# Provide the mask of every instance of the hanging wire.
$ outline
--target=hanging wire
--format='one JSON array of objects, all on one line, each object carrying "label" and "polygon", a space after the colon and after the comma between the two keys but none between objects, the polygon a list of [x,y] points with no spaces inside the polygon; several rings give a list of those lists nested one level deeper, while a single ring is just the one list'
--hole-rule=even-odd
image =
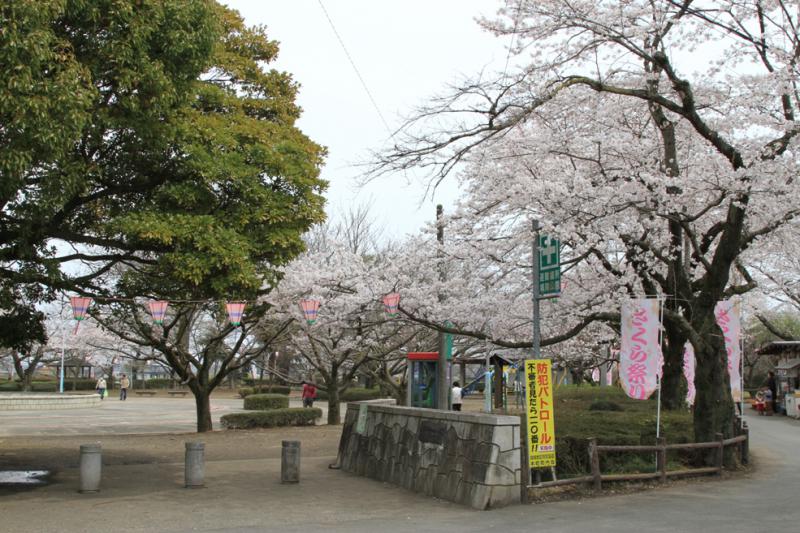
[{"label": "hanging wire", "polygon": [[322,0],[317,0],[328,21],[330,26],[334,33],[345,54],[360,82],[363,88],[379,117],[384,126],[391,136],[392,131],[382,113],[358,68],[357,67],[334,24],[327,10],[324,5]]}]

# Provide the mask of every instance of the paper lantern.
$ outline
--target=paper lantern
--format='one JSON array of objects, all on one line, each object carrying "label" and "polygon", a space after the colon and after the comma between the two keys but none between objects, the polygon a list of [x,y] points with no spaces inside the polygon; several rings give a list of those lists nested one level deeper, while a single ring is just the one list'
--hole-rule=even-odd
[{"label": "paper lantern", "polygon": [[400,298],[400,293],[394,292],[383,297],[383,301],[387,315],[393,318],[398,315],[398,309]]},{"label": "paper lantern", "polygon": [[151,300],[149,303],[149,307],[154,323],[158,324],[162,324],[166,314],[166,310],[168,306],[169,302],[167,301],[163,301]]},{"label": "paper lantern", "polygon": [[85,319],[87,314],[88,309],[92,301],[92,299],[88,297],[80,297],[76,296],[70,298],[71,305],[74,319],[77,321],[75,329],[73,333],[76,335],[81,321]]},{"label": "paper lantern", "polygon": [[246,302],[226,302],[226,308],[228,315],[230,323],[234,326],[240,325],[242,317]]},{"label": "paper lantern", "polygon": [[318,312],[320,305],[320,301],[312,299],[301,299],[299,303],[308,324],[311,325],[315,323],[317,318]]},{"label": "paper lantern", "polygon": [[73,316],[75,320],[80,321],[84,320],[86,317],[88,309],[92,301],[92,299],[88,297],[71,297],[70,300],[72,308]]}]

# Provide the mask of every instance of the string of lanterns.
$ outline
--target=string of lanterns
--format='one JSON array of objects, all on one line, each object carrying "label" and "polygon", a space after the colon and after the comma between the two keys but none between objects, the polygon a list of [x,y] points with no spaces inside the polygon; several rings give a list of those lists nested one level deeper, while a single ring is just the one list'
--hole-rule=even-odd
[{"label": "string of lanterns", "polygon": [[[77,333],[80,323],[86,318],[89,307],[94,299],[90,297],[72,296],[70,302],[74,318],[77,322],[74,333]],[[308,325],[312,325],[316,322],[321,302],[315,299],[300,299],[299,304]],[[231,325],[240,326],[245,307],[247,302],[243,301],[226,302],[226,310]],[[165,318],[169,302],[164,300],[149,300],[148,305],[154,323],[161,325]],[[382,300],[386,314],[391,318],[397,317],[400,298],[400,293],[394,292],[384,296]]]}]

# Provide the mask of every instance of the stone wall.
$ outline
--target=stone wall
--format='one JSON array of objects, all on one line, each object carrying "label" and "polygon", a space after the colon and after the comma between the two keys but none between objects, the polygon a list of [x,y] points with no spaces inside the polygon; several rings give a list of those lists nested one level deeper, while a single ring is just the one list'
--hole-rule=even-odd
[{"label": "stone wall", "polygon": [[520,501],[520,421],[518,417],[382,405],[374,402],[349,402],[339,448],[339,462],[343,470],[378,480],[395,484],[417,492],[481,509],[495,508]]},{"label": "stone wall", "polygon": [[59,409],[86,408],[100,405],[101,400],[97,393],[78,395],[42,394],[10,393],[0,393],[0,411],[5,410],[42,410]]}]

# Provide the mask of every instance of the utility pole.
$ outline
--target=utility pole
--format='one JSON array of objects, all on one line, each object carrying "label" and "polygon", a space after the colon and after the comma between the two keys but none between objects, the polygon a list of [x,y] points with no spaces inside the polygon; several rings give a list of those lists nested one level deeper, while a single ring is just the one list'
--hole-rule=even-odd
[{"label": "utility pole", "polygon": [[[449,409],[450,384],[448,368],[446,334],[439,331],[438,338],[438,351],[439,355],[437,369],[437,381],[439,385],[437,392],[437,409],[445,410]],[[442,282],[446,281],[445,263],[444,256],[444,222],[443,207],[440,203],[436,208],[437,240],[438,244],[437,257],[438,261],[439,279]],[[444,301],[444,295],[440,292],[438,296],[439,303]]]},{"label": "utility pole", "polygon": [[[539,302],[540,296],[539,231],[540,227],[538,220],[532,220],[532,227],[533,232],[532,247],[532,302],[533,306],[532,317],[532,326],[533,332],[532,345],[533,359],[541,359],[540,345],[541,341],[540,335],[540,309]],[[528,435],[528,419],[527,412],[528,406],[524,404],[521,426],[521,487],[521,500],[523,504],[529,503],[528,492],[531,476]],[[538,484],[540,480],[540,472],[534,471],[534,483]],[[520,364],[520,370],[524,373],[524,364]],[[522,388],[519,393],[522,394]]]}]

